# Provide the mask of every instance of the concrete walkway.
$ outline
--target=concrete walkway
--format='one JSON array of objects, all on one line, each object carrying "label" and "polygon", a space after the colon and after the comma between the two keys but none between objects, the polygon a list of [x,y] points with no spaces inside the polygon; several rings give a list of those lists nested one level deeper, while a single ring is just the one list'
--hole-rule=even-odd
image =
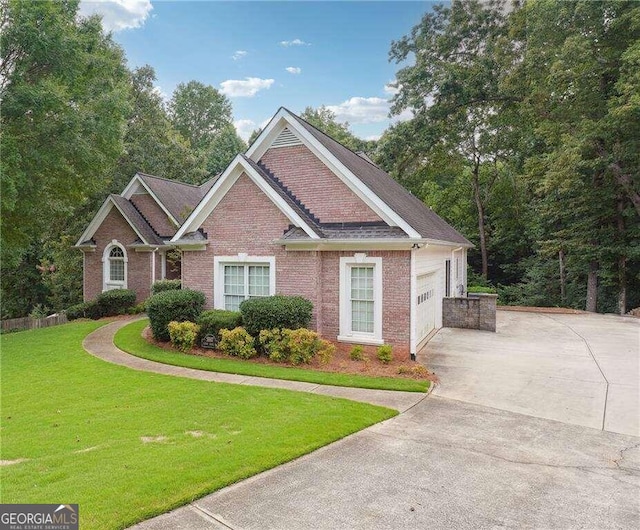
[{"label": "concrete walkway", "polygon": [[509,411],[640,437],[640,320],[612,315],[582,314],[552,314],[497,311],[497,333],[472,330],[442,328],[417,357],[439,376],[440,384],[434,391],[435,395]]},{"label": "concrete walkway", "polygon": [[366,389],[315,384],[311,383],[214,372],[169,365],[133,356],[117,348],[113,343],[113,338],[117,330],[140,318],[135,318],[119,320],[100,328],[87,336],[83,342],[84,349],[89,353],[108,362],[137,370],[207,381],[286,389],[343,398],[387,407],[403,412],[409,409],[427,397],[425,393]]}]

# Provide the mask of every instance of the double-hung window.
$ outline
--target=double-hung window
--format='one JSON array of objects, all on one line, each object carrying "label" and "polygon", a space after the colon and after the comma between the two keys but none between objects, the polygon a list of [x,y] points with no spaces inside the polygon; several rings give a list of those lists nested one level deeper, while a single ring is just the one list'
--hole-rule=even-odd
[{"label": "double-hung window", "polygon": [[369,258],[361,254],[357,254],[353,257],[344,257],[340,259],[340,333],[338,340],[349,342],[354,342],[376,344],[382,344],[382,258]]},{"label": "double-hung window", "polygon": [[275,294],[275,262],[273,257],[250,257],[241,255],[234,257],[216,257],[214,280],[214,306],[218,308],[237,311],[241,302],[249,298],[266,297]]}]

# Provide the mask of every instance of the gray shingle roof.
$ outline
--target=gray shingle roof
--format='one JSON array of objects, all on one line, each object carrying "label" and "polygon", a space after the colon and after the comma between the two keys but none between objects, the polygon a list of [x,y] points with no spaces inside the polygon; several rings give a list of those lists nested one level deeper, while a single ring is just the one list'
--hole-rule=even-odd
[{"label": "gray shingle roof", "polygon": [[[400,227],[380,226],[361,226],[359,227],[331,228],[321,227],[321,236],[325,239],[340,240],[355,239],[408,239],[407,235]],[[283,235],[282,239],[292,241],[312,241],[306,233],[301,229],[297,227],[292,227]]]},{"label": "gray shingle roof", "polygon": [[137,173],[140,177],[156,196],[158,199],[178,222],[182,224],[197,205],[211,188],[218,177],[214,178],[200,186],[183,183],[178,181],[165,179],[151,175],[141,173]]},{"label": "gray shingle roof", "polygon": [[465,245],[472,245],[467,239],[380,168],[350,150],[294,114],[288,111],[304,128],[372,191],[424,238],[449,242]]},{"label": "gray shingle roof", "polygon": [[130,201],[121,196],[112,194],[110,197],[128,220],[145,240],[147,244],[154,245],[164,245],[163,241],[135,207],[130,202]]}]

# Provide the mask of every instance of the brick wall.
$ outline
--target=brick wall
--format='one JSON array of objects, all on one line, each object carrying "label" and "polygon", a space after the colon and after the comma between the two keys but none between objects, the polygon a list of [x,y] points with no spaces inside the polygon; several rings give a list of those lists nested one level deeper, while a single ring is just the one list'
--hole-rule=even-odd
[{"label": "brick wall", "polygon": [[496,309],[497,295],[493,294],[475,294],[465,298],[443,298],[443,327],[485,330],[490,331],[496,331]]},{"label": "brick wall", "polygon": [[127,266],[128,288],[136,291],[138,303],[144,300],[149,296],[151,279],[151,259],[150,252],[137,252],[127,247],[137,239],[137,235],[117,209],[113,207],[93,237],[97,244],[95,252],[86,252],[84,263],[84,301],[93,299],[102,292],[103,284],[103,265],[102,260],[105,247],[109,246],[114,238],[125,247],[128,260]]},{"label": "brick wall", "polygon": [[174,235],[177,229],[166,214],[160,207],[150,194],[134,194],[130,200],[147,220],[155,231],[161,236],[165,237]]},{"label": "brick wall", "polygon": [[300,201],[322,222],[348,222],[381,221],[380,217],[359,198],[305,146],[291,146],[270,149],[263,155],[260,161],[283,182]]},{"label": "brick wall", "polygon": [[[205,293],[208,307],[213,307],[214,293],[214,256],[234,256],[240,253],[246,253],[250,256],[276,256],[276,294],[301,295],[311,300],[314,305],[312,328],[317,330],[325,338],[335,341],[339,333],[339,257],[344,256],[353,256],[353,252],[286,251],[283,246],[275,243],[289,226],[290,222],[271,201],[255,185],[246,175],[242,175],[201,227],[208,234],[209,244],[205,251],[184,251],[182,263],[182,279],[184,287],[199,290]],[[397,358],[408,358],[410,345],[410,251],[373,251],[367,253],[368,257],[383,257],[383,339],[394,346],[394,353]]]}]

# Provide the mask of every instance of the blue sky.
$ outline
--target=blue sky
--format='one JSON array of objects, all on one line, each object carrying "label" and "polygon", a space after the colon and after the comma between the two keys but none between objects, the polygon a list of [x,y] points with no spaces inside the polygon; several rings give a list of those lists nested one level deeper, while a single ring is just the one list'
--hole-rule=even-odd
[{"label": "blue sky", "polygon": [[93,2],[81,0],[81,14],[97,12],[104,16],[103,23],[126,52],[130,68],[150,63],[156,70],[158,89],[168,98],[178,83],[194,79],[213,86],[227,95],[233,104],[234,120],[240,135],[244,137],[267,120],[283,105],[298,114],[308,106],[326,105],[343,121],[348,121],[354,133],[363,138],[378,137],[391,121],[387,116],[392,92],[387,85],[394,80],[398,66],[387,61],[391,42],[406,35],[432,5],[429,1],[395,2],[251,2],[120,0]]}]

